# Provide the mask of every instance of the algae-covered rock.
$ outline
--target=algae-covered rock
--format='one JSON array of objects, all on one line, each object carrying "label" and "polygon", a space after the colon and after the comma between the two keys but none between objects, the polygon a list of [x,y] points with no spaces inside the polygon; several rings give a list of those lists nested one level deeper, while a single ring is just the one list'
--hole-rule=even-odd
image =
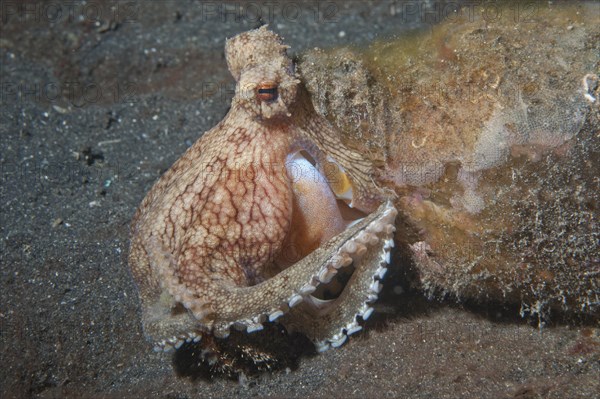
[{"label": "algae-covered rock", "polygon": [[555,307],[567,312],[598,315],[600,300],[600,229],[597,222],[600,191],[600,87],[600,18],[596,4],[539,6],[525,18],[516,18],[514,5],[498,10],[493,21],[476,7],[469,13],[463,10],[431,30],[374,43],[367,47],[308,51],[298,65],[318,111],[341,129],[345,142],[376,155],[386,162],[378,181],[398,193],[397,205],[403,213],[396,238],[413,263],[418,285],[430,294],[451,294],[460,298],[472,298],[521,303],[523,311],[541,314]]}]

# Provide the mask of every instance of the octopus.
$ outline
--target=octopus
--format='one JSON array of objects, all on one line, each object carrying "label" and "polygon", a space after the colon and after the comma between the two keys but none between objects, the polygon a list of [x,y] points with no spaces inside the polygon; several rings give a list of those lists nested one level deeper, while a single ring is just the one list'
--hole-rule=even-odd
[{"label": "octopus", "polygon": [[264,26],[226,40],[225,52],[227,65],[237,84],[230,109],[224,119],[200,138],[155,184],[141,203],[133,219],[129,264],[141,299],[143,331],[158,351],[177,349],[187,342],[198,342],[204,337],[228,338],[231,328],[250,333],[263,329],[264,323],[276,321],[309,337],[320,352],[343,344],[348,336],[361,330],[361,321],[369,318],[373,311],[372,303],[377,300],[390,259],[397,212],[389,193],[376,184],[374,177],[378,172],[378,163],[367,154],[344,144],[330,122],[317,114],[280,37]]},{"label": "octopus", "polygon": [[[239,361],[221,349],[228,347],[257,359],[270,359],[270,352],[239,343],[239,337],[265,336],[280,327],[306,335],[320,351],[341,346],[373,313],[395,245],[394,267],[402,286],[432,298],[513,306],[521,316],[537,316],[540,327],[556,312],[575,322],[584,317],[597,323],[600,309],[598,191],[600,104],[597,41],[599,24],[581,20],[587,13],[568,8],[538,16],[540,21],[515,34],[511,25],[480,28],[479,24],[446,22],[435,26],[433,35],[415,36],[420,50],[406,37],[372,44],[369,48],[309,49],[293,64],[281,39],[265,27],[235,36],[225,44],[227,65],[237,84],[229,112],[220,123],[201,137],[155,184],[134,215],[129,263],[141,297],[143,330],[159,351],[199,345],[202,353],[212,350],[227,372],[236,372]],[[579,28],[564,32],[564,20],[577,19]],[[432,76],[445,91],[431,90]],[[469,101],[465,101],[464,82],[470,82]],[[249,333],[264,329],[260,334],[232,333],[232,329]]]}]

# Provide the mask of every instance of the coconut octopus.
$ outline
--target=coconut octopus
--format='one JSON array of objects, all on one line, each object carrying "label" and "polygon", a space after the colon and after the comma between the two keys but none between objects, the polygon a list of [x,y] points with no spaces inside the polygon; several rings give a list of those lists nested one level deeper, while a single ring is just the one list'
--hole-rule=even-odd
[{"label": "coconut octopus", "polygon": [[[203,336],[223,338],[229,336],[231,327],[248,332],[262,330],[264,321],[276,321],[307,335],[320,351],[342,345],[349,336],[362,328],[358,321],[367,319],[374,309],[369,305],[377,299],[393,245],[394,222],[397,212],[389,197],[373,180],[378,165],[366,155],[343,144],[328,121],[316,113],[279,36],[264,27],[227,39],[225,51],[228,67],[236,81],[236,91],[229,111],[222,121],[200,138],[156,183],[142,202],[133,219],[129,263],[141,297],[143,329],[158,351],[177,349],[186,342],[201,340]],[[351,277],[344,284],[335,276]]]}]

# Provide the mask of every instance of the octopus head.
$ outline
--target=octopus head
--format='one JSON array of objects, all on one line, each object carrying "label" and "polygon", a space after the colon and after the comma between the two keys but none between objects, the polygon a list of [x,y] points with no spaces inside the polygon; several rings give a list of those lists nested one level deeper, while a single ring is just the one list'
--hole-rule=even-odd
[{"label": "octopus head", "polygon": [[286,54],[287,46],[282,43],[280,37],[263,26],[259,29],[243,33],[227,41],[225,51],[228,66],[233,76],[237,81],[235,98],[232,105],[239,105],[253,116],[262,120],[277,120],[283,118],[289,118],[291,114],[289,108],[296,98],[299,81],[296,75],[293,63]]}]

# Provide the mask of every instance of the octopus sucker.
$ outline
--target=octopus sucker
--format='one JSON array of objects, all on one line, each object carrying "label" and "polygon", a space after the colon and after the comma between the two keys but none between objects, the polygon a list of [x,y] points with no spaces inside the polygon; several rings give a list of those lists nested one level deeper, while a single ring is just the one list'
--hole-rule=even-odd
[{"label": "octopus sucker", "polygon": [[369,304],[377,299],[393,245],[394,223],[397,212],[391,200],[376,184],[377,164],[373,159],[343,143],[330,123],[316,113],[279,36],[264,27],[227,39],[225,53],[228,66],[237,83],[230,110],[221,122],[203,135],[155,184],[142,202],[133,219],[129,264],[141,298],[143,330],[157,351],[179,349],[186,343],[200,342],[205,337],[226,338],[233,329],[250,333],[262,330],[265,322],[276,322],[303,333],[315,342],[319,350],[341,346],[349,336],[362,329],[358,321],[367,319],[373,311]]}]

